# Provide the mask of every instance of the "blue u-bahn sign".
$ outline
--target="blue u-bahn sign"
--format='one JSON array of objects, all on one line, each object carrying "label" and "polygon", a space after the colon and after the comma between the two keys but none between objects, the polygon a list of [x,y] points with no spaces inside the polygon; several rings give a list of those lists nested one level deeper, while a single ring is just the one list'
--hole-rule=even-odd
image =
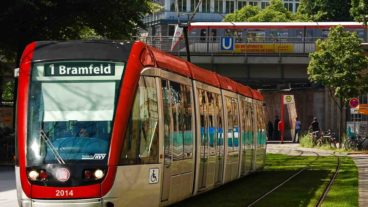
[{"label": "blue u-bahn sign", "polygon": [[221,50],[232,51],[234,50],[234,38],[232,37],[221,37]]}]

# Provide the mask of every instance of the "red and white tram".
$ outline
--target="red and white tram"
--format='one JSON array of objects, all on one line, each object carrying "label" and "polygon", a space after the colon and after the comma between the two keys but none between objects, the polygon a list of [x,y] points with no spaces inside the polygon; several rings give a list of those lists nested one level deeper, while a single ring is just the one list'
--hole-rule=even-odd
[{"label": "red and white tram", "polygon": [[262,169],[265,159],[266,137],[262,95],[257,91],[218,74],[200,68],[184,60],[162,52],[141,42],[130,44],[108,41],[75,41],[59,42],[49,41],[29,43],[22,56],[19,73],[17,112],[17,155],[16,174],[19,205],[23,207],[85,207],[162,206],[168,205],[234,180],[254,171]]}]

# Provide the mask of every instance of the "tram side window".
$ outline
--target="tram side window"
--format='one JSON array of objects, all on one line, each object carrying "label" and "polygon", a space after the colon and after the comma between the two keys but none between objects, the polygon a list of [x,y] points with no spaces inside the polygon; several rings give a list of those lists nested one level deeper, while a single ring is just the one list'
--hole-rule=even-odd
[{"label": "tram side window", "polygon": [[200,32],[200,39],[201,41],[205,41],[206,39],[207,34],[207,30],[205,29],[201,29]]},{"label": "tram side window", "polygon": [[228,122],[228,129],[227,133],[228,137],[228,152],[236,151],[238,150],[239,138],[239,128],[238,111],[237,106],[238,108],[238,103],[236,98],[234,98],[226,97],[227,116]]},{"label": "tram side window", "polygon": [[198,94],[200,118],[201,148],[201,157],[206,157],[206,155],[215,155],[216,153],[218,145],[224,145],[218,139],[219,133],[218,124],[219,120],[219,116],[218,95],[198,88]]},{"label": "tram side window", "polygon": [[217,147],[216,151],[221,155],[225,154],[224,153],[224,134],[223,127],[224,129],[223,120],[223,111],[222,102],[222,98],[220,94],[214,94],[215,101],[214,102],[216,106],[215,107],[215,118],[217,126],[217,142],[216,140],[217,146],[215,147]]},{"label": "tram side window", "polygon": [[210,38],[210,40],[213,41],[211,42],[216,41],[217,31],[216,29],[211,29]]},{"label": "tram side window", "polygon": [[169,160],[173,159],[174,161],[186,159],[191,159],[193,156],[193,142],[192,119],[192,98],[191,87],[171,81],[166,80],[162,80],[163,103],[164,117],[164,140],[165,162],[170,162]]},{"label": "tram side window", "polygon": [[323,38],[327,38],[329,33],[329,30],[328,29],[325,29],[321,30],[321,37]]},{"label": "tram side window", "polygon": [[245,101],[243,98],[240,103],[241,113],[241,121],[242,125],[241,129],[242,133],[241,140],[242,138],[242,149],[244,149],[246,144],[247,144],[247,138],[246,140],[247,136],[246,137],[247,129],[247,122],[246,124],[248,117],[246,117],[247,110]]},{"label": "tram side window", "polygon": [[266,37],[266,32],[261,30],[249,30],[247,34],[247,41],[250,42],[264,42]]},{"label": "tram side window", "polygon": [[246,110],[246,114],[245,112],[246,118],[245,126],[246,138],[246,143],[249,145],[253,144],[252,137],[253,133],[252,126],[252,107],[251,103],[247,102],[245,104]]},{"label": "tram side window", "polygon": [[319,38],[320,37],[315,37],[315,33],[313,29],[307,29],[306,32],[306,40],[304,41],[308,42],[312,42]]},{"label": "tram side window", "polygon": [[156,86],[154,78],[141,76],[135,97],[129,122],[124,140],[122,153],[121,155],[120,164],[128,165],[137,164],[143,164],[158,163],[158,108]]}]

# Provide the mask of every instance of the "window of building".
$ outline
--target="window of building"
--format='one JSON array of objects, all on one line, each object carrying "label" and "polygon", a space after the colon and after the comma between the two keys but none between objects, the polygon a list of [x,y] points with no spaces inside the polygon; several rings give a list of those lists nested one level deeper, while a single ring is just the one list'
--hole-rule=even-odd
[{"label": "window of building", "polygon": [[299,3],[296,3],[295,6],[295,12],[297,12],[298,11]]},{"label": "window of building", "polygon": [[202,12],[207,13],[211,12],[210,11],[210,6],[211,0],[202,0]]},{"label": "window of building", "polygon": [[225,13],[233,13],[235,8],[233,7],[235,7],[235,3],[234,0],[227,0],[226,3],[225,9]]},{"label": "window of building", "polygon": [[170,0],[170,11],[175,11],[175,1],[177,0]]},{"label": "window of building", "polygon": [[269,2],[261,2],[261,8],[264,9],[268,6],[269,6]]},{"label": "window of building", "polygon": [[293,3],[289,2],[291,3],[285,2],[284,5],[285,8],[292,12],[293,12]]},{"label": "window of building", "polygon": [[258,2],[254,2],[252,1],[248,3],[250,4],[248,5],[254,6],[258,6]]},{"label": "window of building", "polygon": [[168,36],[173,36],[175,32],[175,29],[176,25],[173,25],[169,24],[168,27]]},{"label": "window of building", "polygon": [[186,10],[186,2],[187,4],[186,0],[177,0],[178,2],[178,10],[182,12],[185,12]]},{"label": "window of building", "polygon": [[159,152],[158,143],[158,108],[156,86],[154,77],[140,77],[139,84],[136,94],[132,110],[124,140],[122,153],[121,155],[120,164],[130,165],[137,164],[141,164],[158,163],[158,156]]},{"label": "window of building", "polygon": [[215,0],[214,4],[215,2],[215,12],[218,13],[223,13],[223,0]]},{"label": "window of building", "polygon": [[193,12],[195,9],[199,1],[200,0],[191,0],[191,11]]},{"label": "window of building", "polygon": [[247,1],[246,3],[246,1],[238,0],[238,6],[237,4],[238,8],[237,6],[238,10],[239,10],[243,8],[245,6],[246,6]]}]

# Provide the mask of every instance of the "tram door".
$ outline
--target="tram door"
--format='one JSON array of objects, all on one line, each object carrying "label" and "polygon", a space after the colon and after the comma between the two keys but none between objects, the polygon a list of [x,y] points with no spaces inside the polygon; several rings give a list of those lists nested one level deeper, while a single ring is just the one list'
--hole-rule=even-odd
[{"label": "tram door", "polygon": [[247,98],[246,98],[241,101],[242,115],[241,117],[242,121],[242,158],[241,171],[241,175],[245,175],[252,170],[252,161],[253,157],[252,146],[253,140],[252,123],[251,100]]},{"label": "tram door", "polygon": [[225,182],[231,181],[237,178],[239,174],[239,120],[238,99],[233,94],[225,95],[226,112],[227,122],[227,154],[226,163]]},{"label": "tram door", "polygon": [[207,188],[213,186],[215,182],[216,152],[215,148],[216,142],[215,144],[217,134],[216,131],[214,115],[215,106],[214,103],[214,94],[210,92],[200,89],[198,89],[199,114],[200,116],[200,161],[199,180],[199,184],[198,188],[199,190]]},{"label": "tram door", "polygon": [[162,80],[162,91],[164,131],[164,159],[163,176],[161,201],[171,203],[181,200],[187,197],[191,196],[193,188],[194,172],[193,149],[193,129],[192,90],[189,85],[181,84],[172,81]]},{"label": "tram door", "polygon": [[224,163],[224,155],[225,151],[224,146],[223,117],[223,111],[221,95],[219,94],[214,94],[214,103],[215,107],[213,115],[215,122],[216,135],[215,138],[216,161],[215,168],[215,185],[218,184],[222,184],[223,177]]}]

